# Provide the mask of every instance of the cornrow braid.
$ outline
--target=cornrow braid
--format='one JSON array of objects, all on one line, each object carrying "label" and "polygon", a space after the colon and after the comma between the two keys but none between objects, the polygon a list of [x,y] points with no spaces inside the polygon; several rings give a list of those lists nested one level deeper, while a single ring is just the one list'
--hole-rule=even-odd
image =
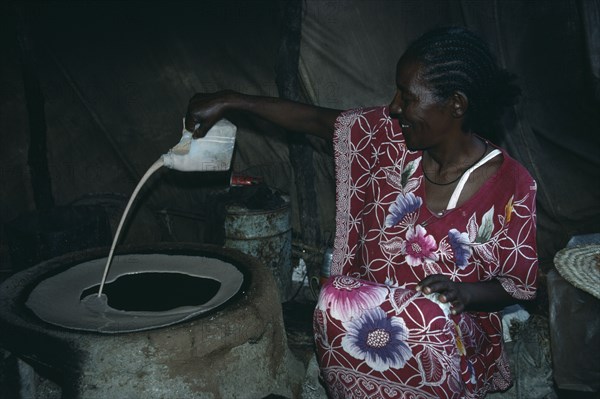
[{"label": "cornrow braid", "polygon": [[464,28],[458,27],[436,29],[425,34],[412,43],[404,54],[414,58],[423,64],[423,79],[429,83],[440,100],[447,100],[454,92],[462,92],[467,96],[469,103],[463,126],[463,130],[469,130],[488,137],[498,133],[497,125],[507,107],[514,104],[521,90],[514,83],[515,76],[499,68],[495,58],[484,41],[474,33]]}]

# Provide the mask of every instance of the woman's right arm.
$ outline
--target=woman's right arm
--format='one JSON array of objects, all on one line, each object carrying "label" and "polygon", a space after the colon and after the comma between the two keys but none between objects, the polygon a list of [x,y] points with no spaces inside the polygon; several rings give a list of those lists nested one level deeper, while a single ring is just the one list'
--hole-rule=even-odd
[{"label": "woman's right arm", "polygon": [[[253,96],[231,91],[222,91],[214,93],[193,95],[189,103],[186,118],[186,129],[194,132],[194,137],[203,137],[212,126],[219,120],[225,117],[231,112],[244,112],[261,118],[277,125],[289,131],[309,134],[332,140],[335,122],[341,111],[333,109],[314,106],[272,97]],[[194,131],[194,125],[200,124],[199,128]]]}]

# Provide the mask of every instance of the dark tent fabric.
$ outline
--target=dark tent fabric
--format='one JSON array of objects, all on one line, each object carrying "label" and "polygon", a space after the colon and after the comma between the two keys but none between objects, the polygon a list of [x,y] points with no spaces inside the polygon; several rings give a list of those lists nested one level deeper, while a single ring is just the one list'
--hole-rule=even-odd
[{"label": "dark tent fabric", "polygon": [[[2,185],[10,195],[3,196],[2,222],[35,207],[27,165],[29,122],[21,73],[20,50],[17,44],[17,36],[29,33],[36,59],[35,64],[45,102],[48,149],[48,165],[55,202],[60,205],[69,204],[91,193],[122,193],[128,195],[148,167],[162,154],[178,141],[188,100],[196,92],[208,92],[228,88],[255,94],[275,96],[274,67],[279,43],[277,3],[271,1],[246,3],[218,2],[200,4],[131,2],[123,3],[87,2],[45,3],[20,5],[2,14],[15,17],[4,28],[2,96],[2,148],[6,171]],[[203,175],[160,171],[137,203],[157,211],[166,209],[180,221],[169,222],[168,240],[204,241],[204,234],[195,226],[207,218],[205,180]],[[234,167],[240,172],[252,167],[255,172],[269,178],[269,170],[278,172],[269,183],[288,189],[289,169],[287,146],[280,136],[270,140],[240,128]],[[260,153],[252,158],[251,153],[258,149]],[[24,24],[31,31],[22,33]],[[141,222],[134,217],[131,224]]]},{"label": "dark tent fabric", "polygon": [[555,252],[563,247],[571,236],[578,233],[599,231],[600,226],[600,98],[594,88],[598,81],[598,18],[594,24],[592,15],[598,16],[598,2],[516,1],[417,2],[411,1],[330,2],[308,1],[304,26],[301,70],[314,100],[318,104],[338,108],[385,104],[391,100],[395,89],[395,62],[409,42],[434,26],[464,25],[478,32],[487,40],[503,67],[517,74],[524,94],[520,103],[508,117],[517,123],[507,131],[504,145],[514,157],[523,163],[537,180],[539,188],[538,208],[539,254],[545,265],[551,262]]},{"label": "dark tent fabric", "polygon": [[[193,93],[232,89],[254,94],[277,96],[276,68],[281,40],[287,26],[280,11],[285,2],[266,1],[140,2],[46,2],[3,5],[1,31],[0,121],[2,162],[0,215],[2,224],[36,208],[34,184],[28,162],[32,122],[26,66],[33,65],[43,99],[51,193],[56,206],[68,204],[92,193],[129,193],[148,166],[178,140],[187,103]],[[480,33],[488,41],[504,67],[517,74],[524,93],[520,102],[509,114],[506,139],[501,144],[531,172],[538,182],[539,253],[544,269],[572,235],[600,231],[600,84],[599,0],[474,1],[417,0],[395,1],[330,1],[302,0],[302,34],[298,69],[304,101],[340,109],[388,103],[393,95],[395,62],[409,42],[430,28],[451,24],[464,25]],[[157,217],[161,232],[142,231],[138,240],[205,241],[210,233],[201,227],[209,217],[209,192],[202,176],[160,171],[139,203]],[[262,177],[267,184],[291,195],[296,233],[302,224],[286,136],[279,131],[260,124],[241,123],[233,168],[234,172]],[[335,230],[333,164],[330,144],[311,138],[322,246]],[[10,264],[4,229],[0,254],[3,264]]]}]

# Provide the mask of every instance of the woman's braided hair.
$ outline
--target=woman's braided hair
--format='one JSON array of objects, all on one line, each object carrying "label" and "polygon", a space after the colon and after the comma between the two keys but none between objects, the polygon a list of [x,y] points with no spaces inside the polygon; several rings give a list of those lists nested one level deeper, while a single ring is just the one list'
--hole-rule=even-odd
[{"label": "woman's braided hair", "polygon": [[429,83],[441,101],[448,99],[453,93],[458,91],[464,93],[468,99],[469,104],[463,125],[464,131],[471,131],[487,136],[497,134],[496,128],[506,108],[514,104],[520,92],[519,88],[514,82],[515,76],[498,67],[496,60],[484,41],[476,34],[462,27],[448,27],[435,29],[423,35],[410,45],[404,55],[413,57],[422,63],[424,68],[422,77]]}]

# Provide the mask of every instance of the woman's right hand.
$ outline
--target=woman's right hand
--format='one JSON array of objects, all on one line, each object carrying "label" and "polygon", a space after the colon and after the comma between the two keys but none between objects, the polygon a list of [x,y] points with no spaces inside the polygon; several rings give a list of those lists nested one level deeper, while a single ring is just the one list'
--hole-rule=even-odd
[{"label": "woman's right hand", "polygon": [[[193,132],[193,138],[199,138],[204,137],[210,128],[217,122],[225,116],[235,99],[240,94],[233,91],[228,90],[211,93],[198,93],[193,96],[189,102],[185,120],[185,128],[189,131]],[[194,127],[199,124],[198,130]]]}]

